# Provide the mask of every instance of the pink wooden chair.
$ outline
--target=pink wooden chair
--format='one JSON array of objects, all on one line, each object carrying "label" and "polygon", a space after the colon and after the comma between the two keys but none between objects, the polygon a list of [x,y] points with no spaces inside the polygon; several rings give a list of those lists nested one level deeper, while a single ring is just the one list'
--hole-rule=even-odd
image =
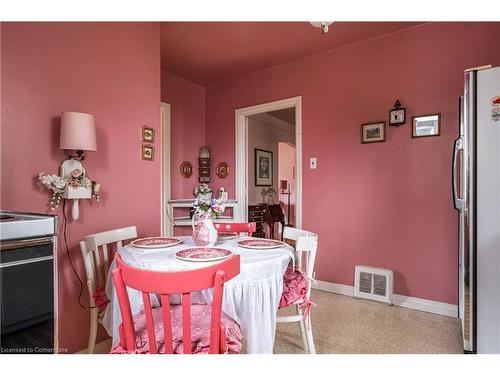
[{"label": "pink wooden chair", "polygon": [[214,223],[214,225],[217,231],[222,233],[233,232],[240,233],[244,233],[249,236],[256,231],[256,223],[254,222],[250,222],[246,223]]},{"label": "pink wooden chair", "polygon": [[[223,284],[240,273],[240,255],[235,255],[224,261],[200,269],[175,272],[164,272],[150,271],[134,268],[123,263],[121,256],[116,254],[117,268],[111,271],[118,298],[122,319],[119,329],[120,335],[120,344],[112,349],[112,353],[163,353],[167,354],[180,353],[192,354],[193,344],[198,343],[195,352],[213,354],[238,352],[241,348],[241,332],[237,323],[222,312]],[[145,310],[134,317],[132,315],[126,287],[141,291]],[[191,305],[190,292],[213,288],[213,298],[212,305]],[[151,308],[150,293],[159,294],[162,307]],[[169,305],[169,294],[181,294],[182,305]],[[205,329],[192,317],[192,311],[197,319],[205,319]],[[182,319],[182,330],[180,325]],[[199,350],[201,344],[203,348]]]}]

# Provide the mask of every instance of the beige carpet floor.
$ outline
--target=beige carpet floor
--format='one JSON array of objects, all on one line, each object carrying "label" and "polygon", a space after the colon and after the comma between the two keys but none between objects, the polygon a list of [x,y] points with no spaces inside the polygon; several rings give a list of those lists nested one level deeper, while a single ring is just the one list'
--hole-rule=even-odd
[{"label": "beige carpet floor", "polygon": [[[312,309],[313,330],[317,354],[366,354],[387,353],[392,354],[403,353],[407,354],[426,353],[463,353],[460,321],[457,319],[394,306],[388,306],[380,303],[343,296],[323,291],[313,290],[313,300],[318,306]],[[302,341],[298,323],[281,323],[277,325],[274,354],[302,354],[306,353],[302,348]],[[97,346],[96,353],[109,353],[110,339]],[[295,307],[280,310],[279,315],[294,313]],[[246,352],[244,344],[242,353]]]},{"label": "beige carpet floor", "polygon": [[[317,354],[354,353],[463,353],[460,321],[457,319],[394,306],[388,306],[380,303],[343,296],[323,291],[313,290],[313,300],[318,306],[313,308],[312,313],[313,329]],[[302,341],[298,323],[279,323],[277,327],[274,354],[294,354],[305,353],[302,347]],[[280,310],[279,315],[286,314],[288,309]],[[287,313],[293,313],[296,309],[292,307]]]}]

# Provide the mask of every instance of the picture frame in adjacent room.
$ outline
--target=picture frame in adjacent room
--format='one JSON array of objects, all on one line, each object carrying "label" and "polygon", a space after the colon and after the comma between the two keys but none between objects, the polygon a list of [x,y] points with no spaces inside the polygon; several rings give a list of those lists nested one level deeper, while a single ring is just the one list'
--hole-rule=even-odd
[{"label": "picture frame in adjacent room", "polygon": [[416,116],[412,117],[412,138],[431,137],[440,135],[440,113],[436,114],[424,115]]},{"label": "picture frame in adjacent room", "polygon": [[384,120],[380,122],[361,124],[361,144],[371,143],[386,142],[386,124]]},{"label": "picture frame in adjacent room", "polygon": [[273,152],[259,149],[255,148],[255,186],[272,186],[273,182]]}]

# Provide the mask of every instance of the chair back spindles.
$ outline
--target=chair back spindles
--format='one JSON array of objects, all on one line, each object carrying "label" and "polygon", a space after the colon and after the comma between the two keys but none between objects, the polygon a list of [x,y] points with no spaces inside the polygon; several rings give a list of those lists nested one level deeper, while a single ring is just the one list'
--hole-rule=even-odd
[{"label": "chair back spindles", "polygon": [[215,323],[220,321],[221,317],[221,309],[223,294],[223,289],[225,281],[226,276],[224,271],[217,271],[215,277],[213,300],[214,309],[213,307],[212,312],[210,332],[210,348],[216,348],[220,339],[220,333],[219,326]]},{"label": "chair back spindles", "polygon": [[[297,244],[296,251],[298,259],[302,260],[304,258],[306,264],[301,263],[300,268],[308,275],[309,279],[314,278],[314,267],[317,249],[317,237],[299,237]],[[309,297],[311,292],[311,287],[312,285],[310,281],[308,284],[307,296]]]},{"label": "chair back spindles", "polygon": [[165,354],[173,354],[172,335],[171,318],[170,309],[170,305],[169,296],[166,294],[162,294],[160,298],[161,298],[162,310],[162,315],[164,331],[164,342]]},{"label": "chair back spindles", "polygon": [[183,354],[191,354],[191,310],[190,293],[182,293],[182,314],[183,336]]},{"label": "chair back spindles", "polygon": [[123,333],[125,344],[124,348],[129,352],[133,352],[135,348],[135,334],[130,307],[126,286],[141,291],[143,296],[149,343],[151,353],[158,353],[155,334],[153,314],[149,298],[150,293],[159,294],[162,305],[161,309],[164,333],[164,353],[173,353],[174,349],[172,342],[173,337],[169,298],[169,294],[181,294],[182,312],[183,353],[192,355],[191,300],[191,292],[213,288],[213,296],[210,327],[210,340],[209,353],[220,353],[225,344],[221,337],[221,322],[223,291],[224,283],[240,273],[240,255],[235,255],[219,263],[200,269],[175,272],[162,272],[143,270],[126,265],[119,254],[116,254],[117,268],[112,271],[113,281],[116,286],[120,309],[122,315],[123,327],[119,329]]},{"label": "chair back spindles", "polygon": [[[306,273],[309,279],[314,278],[314,267],[318,243],[318,235],[309,231],[289,227],[285,227],[283,233],[284,239],[290,240],[295,242],[295,264],[298,269]],[[310,297],[311,291],[311,281],[308,285],[307,297]]]},{"label": "chair back spindles", "polygon": [[[103,276],[104,282],[105,282],[106,277],[107,273],[109,270],[110,263],[109,260],[109,252],[107,244],[103,244],[102,246],[103,262],[103,269],[105,272]],[[115,246],[117,246],[116,243]]]},{"label": "chair back spindles", "polygon": [[128,298],[128,294],[123,280],[122,269],[116,269],[112,271],[113,279],[117,294],[122,320],[120,327],[120,343],[124,348],[128,348],[129,351],[133,351],[135,348],[135,340],[133,319],[131,311],[130,303]]},{"label": "chair back spindles", "polygon": [[122,246],[122,241],[131,239],[137,237],[137,231],[135,226],[127,227],[98,233],[86,236],[84,241],[80,243],[82,254],[85,260],[85,264],[88,278],[91,282],[93,286],[92,294],[97,290],[104,288],[106,283],[106,277],[108,273],[112,257],[115,254],[110,252],[109,245],[113,245],[115,251]]},{"label": "chair back spindles", "polygon": [[156,340],[155,330],[154,326],[154,322],[151,305],[149,293],[142,292],[143,303],[144,307],[144,311],[146,319],[147,330],[149,345],[149,352],[152,354],[156,354],[158,351]]}]

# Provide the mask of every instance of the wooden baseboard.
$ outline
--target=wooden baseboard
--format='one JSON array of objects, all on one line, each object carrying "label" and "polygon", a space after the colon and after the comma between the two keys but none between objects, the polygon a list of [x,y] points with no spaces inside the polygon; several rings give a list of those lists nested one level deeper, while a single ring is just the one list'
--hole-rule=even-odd
[{"label": "wooden baseboard", "polygon": [[[450,304],[438,301],[431,300],[395,294],[393,296],[393,305],[406,308],[427,312],[450,317],[458,318],[458,305]],[[318,280],[317,285],[313,285],[314,289],[330,292],[347,296],[353,296],[354,288],[353,286],[322,281]]]}]

